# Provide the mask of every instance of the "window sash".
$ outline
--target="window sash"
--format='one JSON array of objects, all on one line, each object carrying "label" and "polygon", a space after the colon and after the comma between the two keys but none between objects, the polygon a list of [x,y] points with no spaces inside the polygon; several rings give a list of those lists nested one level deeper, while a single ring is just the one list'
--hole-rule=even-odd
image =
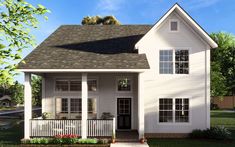
[{"label": "window sash", "polygon": [[159,115],[158,122],[161,123],[189,123],[190,121],[190,101],[189,103],[190,99],[188,98],[159,98],[158,109],[159,107]]},{"label": "window sash", "polygon": [[164,49],[159,51],[159,74],[189,74],[189,67],[190,69],[189,60],[189,50],[187,49],[178,49],[164,50]]},{"label": "window sash", "polygon": [[[56,80],[55,83],[55,91],[60,92],[81,92],[82,87],[80,86],[82,86],[81,81],[80,79],[76,80],[66,79],[68,80]],[[96,92],[98,89],[97,79],[88,79],[87,83],[88,87],[88,91],[91,92]],[[64,84],[62,83],[60,82],[64,82]],[[62,86],[64,87],[61,87]]]}]

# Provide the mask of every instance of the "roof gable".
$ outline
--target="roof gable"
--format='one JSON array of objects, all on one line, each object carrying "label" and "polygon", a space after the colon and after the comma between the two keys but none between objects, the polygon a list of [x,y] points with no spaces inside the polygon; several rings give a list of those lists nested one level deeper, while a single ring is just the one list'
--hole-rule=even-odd
[{"label": "roof gable", "polygon": [[191,27],[207,44],[211,46],[211,48],[215,48],[219,46],[215,43],[215,42],[208,34],[193,18],[177,3],[174,5],[160,18],[146,34],[136,43],[135,48],[138,49],[138,48],[141,43],[150,33],[152,31],[158,28],[168,17],[171,14],[175,11],[179,16],[183,18],[185,22],[191,26]]}]

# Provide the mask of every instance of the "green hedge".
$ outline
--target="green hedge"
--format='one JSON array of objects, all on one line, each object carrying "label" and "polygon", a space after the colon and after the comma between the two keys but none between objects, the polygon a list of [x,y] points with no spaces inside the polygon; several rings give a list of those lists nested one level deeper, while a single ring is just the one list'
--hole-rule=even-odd
[{"label": "green hedge", "polygon": [[228,129],[222,126],[218,126],[214,127],[209,128],[211,129],[201,130],[199,129],[193,130],[191,134],[190,135],[191,138],[195,138],[208,139],[213,139],[226,140],[230,140],[232,138],[231,133]]}]

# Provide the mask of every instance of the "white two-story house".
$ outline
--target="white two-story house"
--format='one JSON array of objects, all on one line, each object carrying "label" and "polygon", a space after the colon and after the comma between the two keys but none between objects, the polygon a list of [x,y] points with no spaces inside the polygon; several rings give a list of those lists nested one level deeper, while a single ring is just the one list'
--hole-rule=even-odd
[{"label": "white two-story house", "polygon": [[[195,129],[205,129],[210,127],[210,50],[218,46],[201,27],[176,3],[153,25],[62,25],[24,59],[25,63],[23,62],[19,63],[18,69],[25,74],[25,133],[24,137],[27,138],[39,136],[53,136],[59,134],[78,134],[85,138],[95,136],[110,136],[114,135],[116,131],[127,131],[137,130],[139,137],[161,137],[186,135]],[[31,74],[42,76],[42,112],[50,113],[50,118],[46,119],[33,119],[32,116]]]}]

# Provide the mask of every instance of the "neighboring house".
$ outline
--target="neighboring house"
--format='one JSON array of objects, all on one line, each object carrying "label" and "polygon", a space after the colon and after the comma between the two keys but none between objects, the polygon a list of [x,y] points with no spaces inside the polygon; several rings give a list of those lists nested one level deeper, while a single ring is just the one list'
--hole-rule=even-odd
[{"label": "neighboring house", "polygon": [[[24,59],[25,63],[21,62],[18,67],[20,71],[24,72],[25,76],[25,138],[40,136],[52,136],[58,134],[74,133],[79,134],[84,138],[91,136],[112,136],[116,130],[138,130],[139,138],[146,136],[186,135],[195,129],[205,129],[210,127],[210,49],[218,46],[209,36],[177,3],[155,24],[151,25],[86,25],[82,26],[78,25],[64,25],[60,27],[43,42]],[[30,79],[32,73],[42,76],[43,80],[42,91],[42,112],[48,112],[52,114],[50,120],[32,119],[32,99]],[[116,119],[99,119],[105,115],[112,116]]]},{"label": "neighboring house", "polygon": [[9,95],[5,95],[1,97],[0,100],[0,107],[10,107],[11,105],[11,97]]}]

